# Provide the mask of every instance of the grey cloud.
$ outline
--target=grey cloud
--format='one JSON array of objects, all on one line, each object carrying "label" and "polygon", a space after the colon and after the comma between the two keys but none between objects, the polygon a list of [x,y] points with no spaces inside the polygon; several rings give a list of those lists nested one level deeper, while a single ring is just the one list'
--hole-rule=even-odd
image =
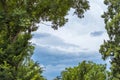
[{"label": "grey cloud", "polygon": [[[64,42],[61,38],[58,37],[51,34],[46,33],[42,33],[38,34],[39,33],[35,34],[34,33],[33,39],[38,39],[40,44],[45,45],[54,46],[54,47],[58,46],[66,48],[71,47],[79,47],[79,46],[72,44]],[[36,43],[35,43],[36,45],[38,44]]]},{"label": "grey cloud", "polygon": [[105,32],[101,31],[93,31],[95,32],[91,32],[90,35],[94,37],[99,36],[100,36]]}]

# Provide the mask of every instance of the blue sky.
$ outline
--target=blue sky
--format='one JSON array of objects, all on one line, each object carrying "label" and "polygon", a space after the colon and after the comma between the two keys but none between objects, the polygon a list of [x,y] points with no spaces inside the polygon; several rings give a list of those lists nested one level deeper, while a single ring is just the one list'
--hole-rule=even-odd
[{"label": "blue sky", "polygon": [[[73,15],[74,10],[72,9],[67,13],[70,14],[65,17],[69,18],[69,21],[65,25],[57,30],[54,30],[49,26],[47,26],[43,24],[38,24],[39,28],[34,34],[33,39],[31,40],[35,45],[36,49],[35,47],[34,55],[31,57],[36,61],[37,61],[43,66],[45,71],[44,71],[43,75],[49,80],[53,80],[56,76],[59,76],[61,71],[65,69],[67,67],[71,67],[76,65],[80,62],[84,60],[90,60],[97,63],[107,63],[109,66],[109,60],[105,61],[102,60],[99,51],[100,46],[103,42],[103,40],[107,40],[108,38],[106,31],[104,27],[104,22],[102,18],[101,19],[101,14],[106,10],[106,6],[103,4],[103,0],[89,0],[90,4],[90,10],[85,13],[85,17],[82,19],[77,18],[77,16]],[[50,22],[45,22],[43,23],[48,24],[50,25]]]}]

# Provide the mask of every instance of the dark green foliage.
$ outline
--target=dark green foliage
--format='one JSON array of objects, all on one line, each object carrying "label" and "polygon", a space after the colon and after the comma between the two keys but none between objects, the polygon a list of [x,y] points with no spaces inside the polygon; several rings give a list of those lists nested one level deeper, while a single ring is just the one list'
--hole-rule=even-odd
[{"label": "dark green foliage", "polygon": [[44,21],[51,21],[52,23],[52,27],[55,29],[57,29],[62,26],[67,22],[67,19],[65,17],[70,9],[71,8],[75,9],[75,13],[73,14],[77,14],[79,18],[82,18],[85,11],[89,9],[88,1],[84,0],[41,0],[0,0],[0,80],[44,80],[42,76],[41,78],[41,71],[42,71],[40,67],[30,59],[33,53],[34,48],[31,44],[29,40],[32,38],[31,32],[36,31],[38,27],[37,28],[36,23],[40,23]]},{"label": "dark green foliage", "polygon": [[104,69],[106,69],[105,65],[100,64],[96,64],[92,62],[88,62],[84,61],[83,62],[79,64],[79,65],[72,68],[66,68],[61,74],[61,80],[105,80],[106,78],[106,74],[108,74],[108,72]]},{"label": "dark green foliage", "polygon": [[120,0],[104,0],[104,2],[108,7],[108,11],[104,12],[104,14],[102,16],[104,19],[106,25],[105,26],[106,29],[109,37],[109,40],[103,42],[105,43],[102,45],[101,44],[100,52],[102,55],[104,60],[105,59],[109,57],[111,57],[111,67],[112,75],[115,79],[116,80],[120,80]]},{"label": "dark green foliage", "polygon": [[17,70],[16,71],[16,67],[15,66],[11,66],[11,65],[4,61],[4,63],[0,65],[0,80],[45,80],[41,74],[42,72],[42,70],[37,63],[35,63],[31,60],[26,60],[28,61],[24,61],[24,63],[20,65],[19,66]]}]

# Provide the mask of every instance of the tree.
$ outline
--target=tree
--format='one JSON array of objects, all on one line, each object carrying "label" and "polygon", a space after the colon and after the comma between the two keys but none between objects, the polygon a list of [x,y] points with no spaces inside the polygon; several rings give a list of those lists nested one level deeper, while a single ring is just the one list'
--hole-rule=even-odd
[{"label": "tree", "polygon": [[0,72],[0,80],[45,80],[45,78],[41,75],[42,71],[42,69],[43,68],[39,67],[38,63],[35,63],[31,60],[27,60],[27,64],[26,62],[20,65],[17,71],[15,68],[15,67],[12,66],[6,62],[3,63],[5,64],[1,64],[0,67],[1,71]]},{"label": "tree", "polygon": [[108,74],[108,70],[107,72],[106,69],[105,65],[100,64],[96,64],[92,62],[88,61],[89,62],[84,61],[79,64],[79,65],[72,68],[67,68],[63,71],[62,71],[61,75],[62,79],[60,80],[106,80],[107,76],[106,78],[106,74]]},{"label": "tree", "polygon": [[[31,57],[33,53],[34,47],[29,40],[32,38],[32,32],[37,30],[38,26],[37,28],[36,23],[40,23],[43,21],[51,21],[52,23],[52,28],[57,29],[62,26],[66,23],[68,19],[65,18],[65,17],[70,9],[71,8],[75,9],[75,10],[74,14],[78,15],[79,19],[80,18],[84,17],[84,12],[89,9],[88,1],[86,0],[44,0],[0,0],[0,71],[1,69],[0,75],[0,79],[3,80],[32,80],[31,75],[28,74],[32,74],[35,78],[36,76],[38,77],[39,68],[36,69],[36,67],[38,67],[31,59]],[[26,71],[26,74],[28,75],[28,79],[22,77],[26,76],[21,74],[25,73],[21,71]],[[28,65],[31,64],[36,65],[32,68],[28,68],[32,65]],[[33,72],[28,72],[32,69],[33,69]],[[42,80],[40,77],[39,80]],[[33,80],[37,80],[39,79],[35,79]],[[33,73],[36,72],[36,74]]]},{"label": "tree", "polygon": [[106,29],[109,37],[109,40],[103,42],[105,43],[102,45],[101,44],[100,53],[101,53],[104,60],[108,58],[109,57],[111,57],[111,68],[112,76],[115,78],[112,80],[116,79],[114,80],[120,80],[120,0],[104,0],[104,3],[108,6],[108,10],[105,12],[104,13],[102,16],[104,18],[105,26]]}]

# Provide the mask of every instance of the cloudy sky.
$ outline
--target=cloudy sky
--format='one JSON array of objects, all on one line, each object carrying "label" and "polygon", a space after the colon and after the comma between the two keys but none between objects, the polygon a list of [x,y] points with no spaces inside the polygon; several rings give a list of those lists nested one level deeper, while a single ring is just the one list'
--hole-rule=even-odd
[{"label": "cloudy sky", "polygon": [[[85,13],[85,17],[82,19],[77,18],[77,16],[73,16],[73,14],[74,10],[72,8],[69,12],[69,15],[65,16],[69,18],[69,22],[65,24],[66,25],[62,27],[57,30],[53,30],[50,26],[47,26],[43,24],[39,24],[39,29],[35,32],[34,33],[33,39],[31,40],[35,45],[36,48],[32,57],[35,61],[37,61],[43,66],[45,71],[44,71],[43,75],[49,80],[53,80],[56,76],[59,76],[61,71],[65,69],[67,67],[71,67],[76,65],[80,62],[84,60],[90,60],[97,63],[107,63],[110,61],[103,61],[99,52],[100,45],[104,42],[102,41],[108,39],[105,28],[104,27],[104,22],[102,18],[101,19],[101,14],[106,10],[106,6],[103,4],[103,0],[89,0],[90,4],[90,10]],[[50,23],[46,23],[44,24],[48,24]]]}]

